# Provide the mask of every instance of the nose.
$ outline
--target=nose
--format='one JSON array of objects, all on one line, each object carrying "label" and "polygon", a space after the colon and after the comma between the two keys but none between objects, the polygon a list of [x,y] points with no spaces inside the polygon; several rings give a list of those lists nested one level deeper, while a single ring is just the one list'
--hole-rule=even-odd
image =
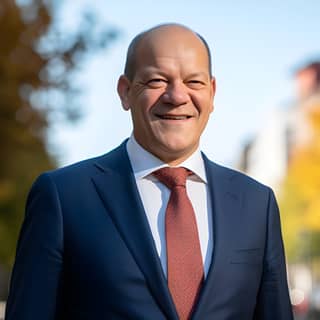
[{"label": "nose", "polygon": [[164,103],[171,104],[175,106],[182,105],[187,103],[189,99],[187,88],[183,82],[173,82],[175,83],[171,83],[166,87],[166,91],[163,94],[162,99]]}]

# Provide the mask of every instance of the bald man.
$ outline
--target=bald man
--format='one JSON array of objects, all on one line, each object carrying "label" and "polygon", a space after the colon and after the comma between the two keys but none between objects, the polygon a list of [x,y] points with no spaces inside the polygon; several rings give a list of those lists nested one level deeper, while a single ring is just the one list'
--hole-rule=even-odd
[{"label": "bald man", "polygon": [[199,149],[200,138],[214,108],[215,80],[211,73],[211,60],[208,45],[201,36],[181,25],[167,24],[152,28],[136,36],[128,48],[125,72],[118,80],[118,91],[123,108],[130,111],[133,125],[132,135],[117,148],[102,156],[43,174],[34,183],[28,198],[25,218],[18,243],[6,313],[6,320],[100,320],[105,319],[194,320],[293,320],[288,293],[284,253],[277,205],[272,190],[237,172],[211,162]]}]

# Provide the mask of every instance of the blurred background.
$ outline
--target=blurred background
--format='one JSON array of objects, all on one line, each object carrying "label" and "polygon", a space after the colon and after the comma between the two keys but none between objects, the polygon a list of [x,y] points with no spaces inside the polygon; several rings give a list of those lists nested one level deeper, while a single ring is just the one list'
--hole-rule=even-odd
[{"label": "blurred background", "polygon": [[259,2],[252,0],[218,2],[214,1],[163,0],[158,2],[121,0],[110,3],[104,0],[0,0],[0,7],[0,279],[0,315],[3,311],[18,234],[23,219],[26,196],[33,181],[41,172],[104,153],[116,146],[131,133],[130,115],[122,110],[116,91],[116,82],[123,69],[127,46],[132,38],[140,31],[160,23],[175,22],[185,24],[204,36],[212,50],[213,72],[217,79],[217,91],[215,109],[202,140],[202,148],[211,159],[242,171],[273,188],[277,195],[281,211],[283,233],[286,249],[291,299],[297,320],[320,319],[320,21],[320,2],[316,0],[299,1],[293,0]]}]

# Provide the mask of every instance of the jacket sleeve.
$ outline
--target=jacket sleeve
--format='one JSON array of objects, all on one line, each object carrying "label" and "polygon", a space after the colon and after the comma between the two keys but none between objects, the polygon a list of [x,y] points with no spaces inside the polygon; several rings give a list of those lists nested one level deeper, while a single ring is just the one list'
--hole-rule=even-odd
[{"label": "jacket sleeve", "polygon": [[288,291],[285,257],[281,230],[280,219],[278,206],[273,192],[270,190],[269,196],[268,213],[267,234],[262,278],[258,296],[254,319],[255,320],[293,320],[292,309]]},{"label": "jacket sleeve", "polygon": [[62,268],[63,244],[63,225],[61,209],[57,190],[49,174],[43,174],[35,182],[29,194],[26,207],[26,212],[17,246],[16,259],[11,277],[9,293],[6,310],[5,320],[33,320],[37,319],[46,320],[51,320],[56,319],[61,298]]}]

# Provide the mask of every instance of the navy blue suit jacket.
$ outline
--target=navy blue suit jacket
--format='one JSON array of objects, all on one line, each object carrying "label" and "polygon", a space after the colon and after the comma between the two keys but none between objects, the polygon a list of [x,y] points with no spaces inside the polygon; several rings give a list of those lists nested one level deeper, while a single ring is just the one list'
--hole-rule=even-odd
[{"label": "navy blue suit jacket", "polygon": [[[7,305],[6,320],[91,320],[114,319],[151,320],[178,319],[167,285],[139,195],[124,143],[120,147],[103,156],[40,175],[34,184],[28,197],[25,220],[20,235]],[[287,286],[284,254],[280,228],[279,213],[273,193],[269,188],[258,183],[242,174],[215,164],[204,157],[212,208],[214,246],[211,265],[192,318],[196,320],[292,320],[292,315]]]}]

